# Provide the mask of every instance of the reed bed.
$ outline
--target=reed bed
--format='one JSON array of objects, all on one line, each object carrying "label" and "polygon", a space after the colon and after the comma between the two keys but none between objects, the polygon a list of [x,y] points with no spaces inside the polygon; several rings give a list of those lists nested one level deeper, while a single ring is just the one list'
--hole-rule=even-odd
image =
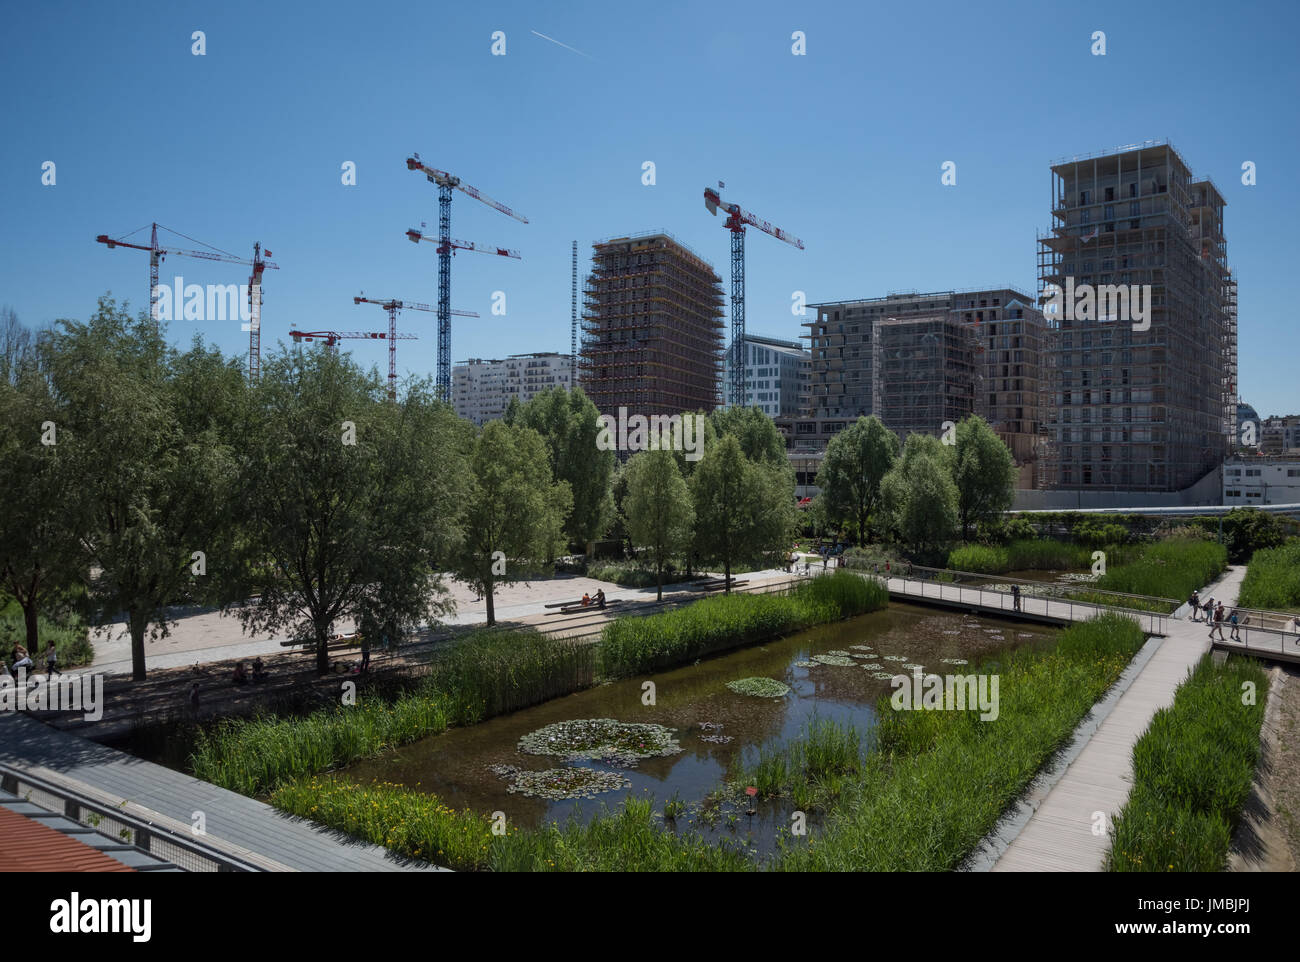
[{"label": "reed bed", "polygon": [[1238,599],[1239,603],[1244,607],[1268,610],[1291,611],[1300,611],[1300,540],[1293,540],[1279,547],[1255,551],[1251,557]]},{"label": "reed bed", "polygon": [[604,673],[612,679],[660,670],[750,642],[781,636],[807,627],[876,610],[888,605],[888,593],[882,584],[847,571],[838,571],[806,581],[787,594],[724,595],[708,598],[682,608],[647,617],[625,616],[605,625],[598,648]]},{"label": "reed bed", "polygon": [[1115,566],[1108,564],[1108,570],[1096,583],[1096,588],[1183,601],[1195,590],[1200,590],[1215,580],[1227,567],[1227,552],[1224,546],[1206,540],[1188,539],[1176,539],[1147,544],[1132,562]]},{"label": "reed bed", "polygon": [[841,801],[829,812],[825,828],[814,842],[787,845],[775,868],[797,871],[942,871],[956,869],[993,827],[1051,755],[1067,744],[1077,724],[1119,675],[1146,639],[1135,621],[1113,614],[1066,628],[1050,650],[1016,651],[999,663],[975,670],[1000,676],[998,719],[980,722],[978,711],[893,711],[886,698],[881,704],[876,749],[844,784]]},{"label": "reed bed", "polygon": [[[1134,747],[1134,777],[1132,793],[1112,826],[1107,870],[1130,872],[1212,872],[1226,869],[1231,836],[1250,792],[1260,751],[1260,732],[1268,687],[1268,676],[1256,660],[1234,656],[1217,668],[1207,652],[1178,689],[1172,705],[1156,712],[1147,730]],[[1253,704],[1243,704],[1243,692],[1251,684],[1254,689]]]},{"label": "reed bed", "polygon": [[297,717],[264,716],[226,721],[198,734],[189,767],[196,777],[247,795],[261,795],[283,782],[319,773],[444,730],[450,726],[469,724],[579,690],[595,683],[595,657],[590,647],[551,642],[532,630],[505,632],[476,632],[434,657],[429,673],[409,691],[390,697],[360,689],[354,705],[342,705]]}]

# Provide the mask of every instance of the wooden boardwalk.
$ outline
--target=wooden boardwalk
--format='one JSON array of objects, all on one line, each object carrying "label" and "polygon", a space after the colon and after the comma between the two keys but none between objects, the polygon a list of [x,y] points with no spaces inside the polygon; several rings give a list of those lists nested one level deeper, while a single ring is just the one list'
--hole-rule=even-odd
[{"label": "wooden boardwalk", "polygon": [[107,802],[162,828],[189,835],[196,812],[202,812],[206,831],[200,840],[213,848],[266,871],[439,871],[428,864],[399,858],[374,845],[359,842],[308,822],[286,816],[266,804],[54,728],[19,713],[0,714],[0,762],[100,802]]},{"label": "wooden boardwalk", "polygon": [[[1089,714],[1076,732],[1073,758],[1051,787],[1031,789],[1026,798],[1035,809],[991,866],[992,871],[1101,871],[1110,845],[1109,826],[1127,799],[1132,783],[1132,752],[1137,739],[1144,733],[1155,711],[1172,703],[1175,690],[1186,678],[1189,670],[1210,647],[1207,626],[1181,618],[1166,618],[1164,635],[1098,724]],[[1234,604],[1246,568],[1233,568],[1201,595],[1210,595],[1230,606]],[[1104,828],[1099,833],[1093,828],[1102,824],[1098,812],[1105,814]]]}]

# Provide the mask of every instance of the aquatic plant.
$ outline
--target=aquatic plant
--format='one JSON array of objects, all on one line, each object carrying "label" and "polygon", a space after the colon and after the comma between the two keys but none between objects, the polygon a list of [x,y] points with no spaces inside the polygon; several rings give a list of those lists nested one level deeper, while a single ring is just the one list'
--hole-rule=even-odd
[{"label": "aquatic plant", "polygon": [[771,698],[779,698],[788,695],[791,690],[789,686],[777,680],[765,677],[748,677],[726,683],[727,687],[732,691],[738,694],[754,697]]},{"label": "aquatic plant", "polygon": [[846,667],[856,665],[856,662],[850,657],[842,655],[828,654],[817,654],[812,656],[812,661],[825,665]]},{"label": "aquatic plant", "polygon": [[550,724],[523,736],[518,743],[518,750],[526,754],[555,756],[567,759],[584,759],[599,760],[626,766],[646,758],[672,755],[683,751],[673,735],[674,730],[657,724],[620,722],[613,719],[578,719]]},{"label": "aquatic plant", "polygon": [[516,770],[513,781],[508,788],[508,792],[554,800],[561,800],[579,798],[592,798],[598,794],[630,787],[630,781],[620,773],[575,767],[565,767],[539,771],[525,770]]}]

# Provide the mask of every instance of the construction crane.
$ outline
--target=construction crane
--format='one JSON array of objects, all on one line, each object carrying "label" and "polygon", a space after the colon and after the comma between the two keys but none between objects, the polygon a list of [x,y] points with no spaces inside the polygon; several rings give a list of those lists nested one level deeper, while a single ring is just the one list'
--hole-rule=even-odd
[{"label": "construction crane", "polygon": [[[396,328],[397,313],[405,308],[434,312],[434,308],[426,304],[415,302],[409,302],[393,299],[373,299],[365,297],[363,291],[362,295],[353,298],[354,304],[371,303],[381,307],[389,314],[389,400],[396,400],[396,341],[399,337]],[[478,313],[450,309],[449,314],[468,317],[479,317]]]},{"label": "construction crane", "polygon": [[737,204],[723,202],[717,189],[705,188],[704,195],[706,208],[716,217],[719,207],[728,215],[724,225],[731,233],[732,291],[731,295],[732,335],[732,361],[730,369],[729,402],[737,407],[745,404],[745,287],[744,248],[745,226],[751,225],[800,249],[804,249],[804,243],[787,232],[744,210]]},{"label": "construction crane", "polygon": [[[453,241],[450,234],[450,209],[453,189],[457,189],[499,211],[523,223],[528,223],[527,218],[508,207],[488,197],[450,173],[426,166],[416,154],[406,159],[407,170],[423,172],[429,181],[438,187],[439,199],[438,253],[439,257],[437,373],[436,379],[437,391],[444,400],[450,400],[450,260],[454,249],[485,250],[507,256],[520,257],[517,253],[499,248],[492,249]],[[408,232],[408,237],[417,243],[423,236],[411,237],[412,232]]]},{"label": "construction crane", "polygon": [[[109,248],[122,247],[150,252],[150,315],[156,324],[159,320],[156,301],[159,287],[159,265],[166,255],[183,256],[212,261],[247,265],[253,268],[249,286],[250,329],[250,346],[249,375],[251,380],[256,380],[260,370],[260,317],[262,272],[266,269],[279,269],[277,265],[263,258],[260,243],[254,245],[254,258],[250,261],[218,250],[202,251],[159,247],[158,240],[159,223],[152,223],[151,241],[148,246],[128,242],[122,238],[111,238],[105,234],[97,235],[96,240]],[[163,229],[200,244],[205,243],[164,227]],[[272,256],[269,250],[264,252],[267,257]],[[134,231],[124,237],[138,232]]]},{"label": "construction crane", "polygon": [[327,349],[335,349],[339,340],[346,339],[389,340],[390,374],[389,400],[395,400],[395,375],[393,370],[395,346],[395,340],[418,339],[416,335],[380,332],[345,332],[323,331],[308,332],[292,330],[288,333],[295,343],[323,340]]}]

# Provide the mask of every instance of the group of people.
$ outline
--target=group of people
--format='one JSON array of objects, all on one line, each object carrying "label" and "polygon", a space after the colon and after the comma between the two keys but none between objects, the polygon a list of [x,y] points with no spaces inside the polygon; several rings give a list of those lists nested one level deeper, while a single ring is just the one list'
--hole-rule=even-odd
[{"label": "group of people", "polygon": [[[16,675],[20,670],[35,671],[35,664],[26,647],[20,643],[15,643],[11,652],[12,674]],[[62,674],[57,665],[58,657],[55,643],[51,639],[48,643],[44,655],[47,675]],[[0,660],[0,674],[7,675],[11,673],[10,665]]]},{"label": "group of people", "polygon": [[262,658],[258,657],[252,662],[251,671],[245,669],[244,661],[238,661],[231,677],[233,684],[241,686],[246,684],[263,682],[269,677],[269,673],[265,668]]},{"label": "group of people", "polygon": [[[1203,612],[1205,623],[1210,625],[1209,637],[1213,638],[1217,635],[1220,640],[1242,641],[1239,634],[1241,624],[1236,607],[1228,613],[1222,601],[1217,602],[1211,596],[1202,604],[1198,591],[1193,591],[1188,602],[1192,610],[1192,622],[1198,622],[1202,620],[1200,616]],[[1223,626],[1225,622],[1230,625],[1230,638],[1224,639]]]},{"label": "group of people", "polygon": [[582,607],[586,607],[595,606],[602,609],[606,607],[606,597],[603,589],[599,589],[594,598],[588,593],[584,593],[581,603]]}]

